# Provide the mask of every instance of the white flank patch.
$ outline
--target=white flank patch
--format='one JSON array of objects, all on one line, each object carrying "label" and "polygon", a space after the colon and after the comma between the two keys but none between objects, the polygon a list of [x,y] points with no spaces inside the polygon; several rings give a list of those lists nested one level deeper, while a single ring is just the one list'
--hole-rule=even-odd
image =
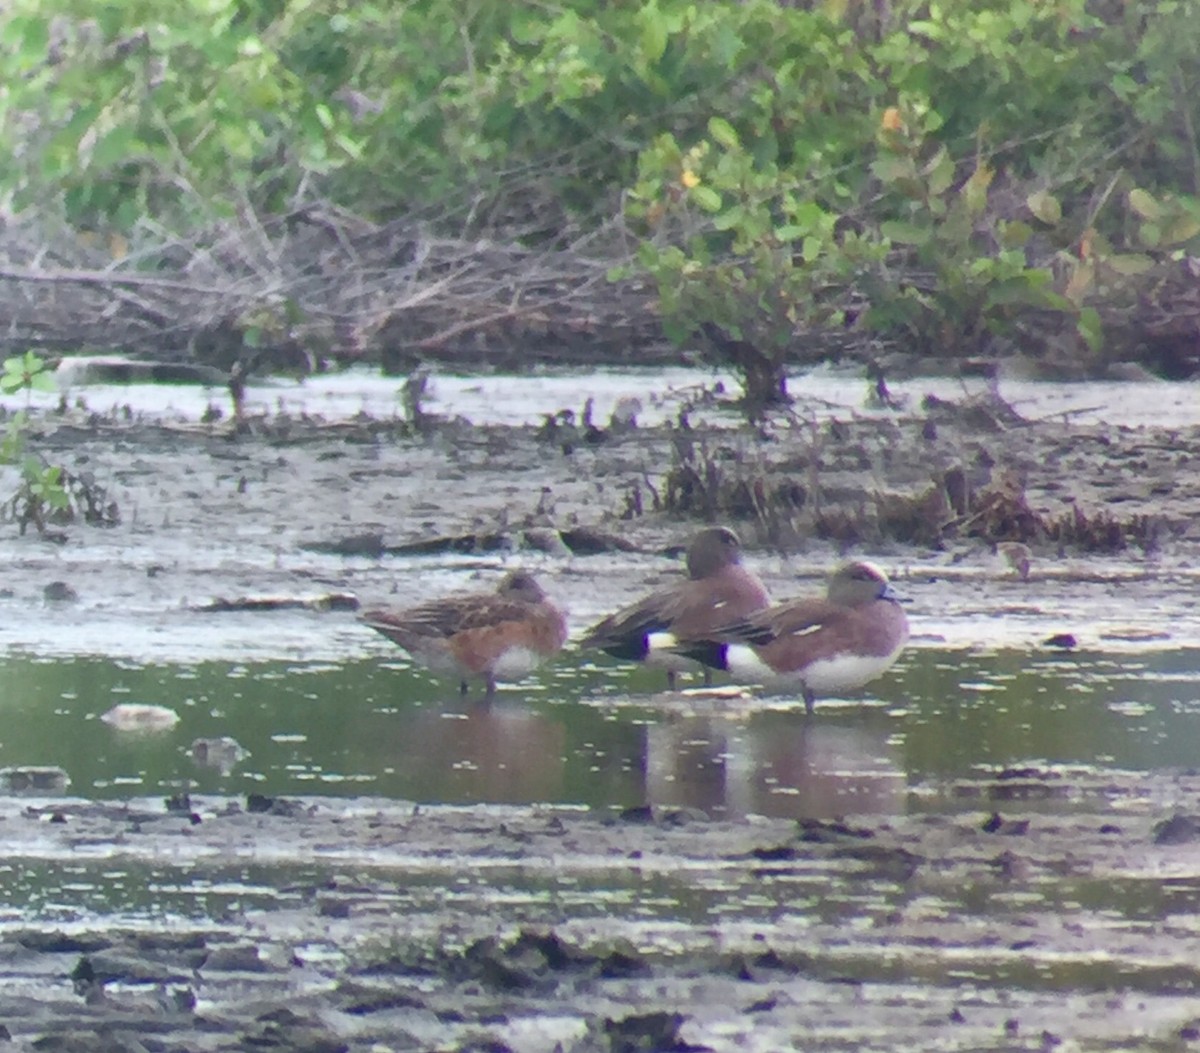
[{"label": "white flank patch", "polygon": [[752,647],[745,645],[729,645],[727,659],[731,674],[738,678],[773,687],[805,686],[818,696],[860,688],[880,676],[893,664],[900,653],[899,649],[886,656],[866,656],[846,654],[814,662],[801,670],[790,672],[776,672],[761,659]]},{"label": "white flank patch", "polygon": [[895,661],[899,654],[899,649],[891,654],[882,656],[840,655],[830,659],[813,662],[803,673],[803,682],[818,696],[860,688],[883,674]]},{"label": "white flank patch", "polygon": [[519,647],[508,647],[494,664],[494,675],[498,680],[514,681],[522,679],[528,675],[542,663],[542,656],[529,648]]},{"label": "white flank patch", "polygon": [[158,731],[171,729],[180,719],[176,712],[163,706],[140,703],[122,703],[111,708],[101,716],[100,720],[119,730],[126,731]]},{"label": "white flank patch", "polygon": [[647,653],[644,664],[650,667],[681,673],[693,672],[704,668],[702,664],[685,656],[673,652],[669,649],[678,643],[677,637],[668,631],[647,634]]},{"label": "white flank patch", "polygon": [[726,658],[728,670],[735,679],[742,679],[761,684],[785,683],[789,680],[782,680],[778,674],[762,661],[752,647],[742,644],[728,644]]}]

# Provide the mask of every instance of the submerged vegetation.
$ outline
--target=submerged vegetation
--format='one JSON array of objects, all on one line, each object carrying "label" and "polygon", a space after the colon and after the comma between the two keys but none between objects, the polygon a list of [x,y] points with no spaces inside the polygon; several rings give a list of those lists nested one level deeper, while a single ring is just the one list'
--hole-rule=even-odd
[{"label": "submerged vegetation", "polygon": [[[611,358],[626,343],[638,355],[664,334],[742,373],[751,417],[786,400],[783,366],[899,349],[944,359],[1023,352],[1065,364],[1134,357],[1174,376],[1195,371],[1195,251],[1200,245],[1200,144],[1194,100],[1200,95],[1200,22],[1181,0],[948,2],[827,0],[610,5],[591,0],[545,5],[262,3],[187,5],[185,17],[161,0],[96,7],[67,0],[17,0],[0,15],[5,86],[0,187],[11,212],[36,222],[56,261],[129,276],[181,278],[178,298],[210,292],[214,302],[172,337],[189,353],[311,367],[323,359],[494,356],[498,350],[575,341]],[[113,317],[57,319],[59,347],[134,342],[138,327],[114,328],[122,309],[178,320],[148,283],[125,285]],[[24,238],[7,256],[18,267],[41,257]],[[335,282],[358,259],[358,287]],[[294,240],[303,231],[329,233],[328,242]],[[443,305],[443,324],[428,324],[429,305]]]}]

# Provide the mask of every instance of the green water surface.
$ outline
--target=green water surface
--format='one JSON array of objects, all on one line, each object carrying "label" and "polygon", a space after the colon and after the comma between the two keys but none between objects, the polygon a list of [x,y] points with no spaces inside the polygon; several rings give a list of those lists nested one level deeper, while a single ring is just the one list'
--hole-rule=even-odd
[{"label": "green water surface", "polygon": [[[1139,770],[1193,766],[1200,755],[1200,648],[1127,655],[1092,653],[983,653],[913,648],[891,673],[859,697],[822,702],[811,719],[795,698],[684,701],[661,693],[661,676],[620,666],[563,661],[523,684],[508,687],[490,708],[459,698],[456,688],[401,663],[364,659],[336,665],[295,662],[139,664],[87,657],[45,659],[8,653],[0,664],[0,767],[59,766],[70,778],[69,793],[100,799],[120,799],[180,792],[364,795],[431,803],[561,803],[616,808],[648,804],[699,808],[710,814],[810,816],[902,812],[912,785],[1026,764],[1072,764]],[[133,702],[166,706],[181,718],[170,730],[150,733],[115,730],[98,718],[116,704]],[[250,754],[225,772],[197,763],[191,748],[196,739],[234,738]]]}]

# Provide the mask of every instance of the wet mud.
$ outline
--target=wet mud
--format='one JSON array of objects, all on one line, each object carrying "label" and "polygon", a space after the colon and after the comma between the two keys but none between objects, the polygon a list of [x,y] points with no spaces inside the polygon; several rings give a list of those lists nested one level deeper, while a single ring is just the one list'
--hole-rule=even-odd
[{"label": "wet mud", "polygon": [[[377,801],[196,799],[114,806],[75,801],[4,807],[0,820],[9,868],[69,863],[97,881],[143,880],[176,893],[177,911],[139,924],[6,922],[0,946],[0,1018],[16,1048],[136,1050],[645,1050],[1190,1048],[1199,1033],[1200,937],[1197,933],[1200,785],[1195,776],[1100,777],[1086,772],[1029,769],[956,785],[968,810],[859,821],[712,820],[693,812],[636,809],[608,815],[539,807],[438,808]],[[255,867],[292,877],[275,888],[252,884]],[[239,888],[214,911],[217,889]]]},{"label": "wet mud", "polygon": [[[15,1050],[540,1050],[1187,1049],[1200,1042],[1200,780],[1186,772],[1137,774],[1033,768],[909,790],[907,816],[833,821],[719,820],[688,810],[591,811],[529,807],[438,808],[375,800],[185,798],[114,805],[67,799],[0,798],[6,869],[15,882],[69,864],[75,886],[139,889],[139,905],[107,915],[61,903],[28,917],[13,908],[0,925],[0,1024]],[[262,621],[244,646],[337,658],[369,646],[353,623],[352,602],[419,600],[516,561],[531,565],[570,606],[574,629],[678,567],[669,557],[693,526],[652,508],[675,442],[669,429],[637,429],[567,446],[535,429],[439,424],[416,436],[388,421],[263,420],[250,429],[97,418],[40,421],[39,449],[102,484],[120,519],[107,527],[66,525],[52,538],[5,536],[4,646],[45,651],[108,639],[137,657],[140,637],[177,619],[215,619],[299,608],[318,625],[301,642],[274,640]],[[1113,639],[1177,634],[1195,620],[1200,438],[1195,429],[1125,429],[946,417],[932,430],[917,416],[849,422],[821,443],[823,500],[853,512],[875,491],[917,494],[955,466],[970,473],[1001,459],[1021,474],[1028,507],[1050,518],[1073,506],[1155,518],[1154,543],[1101,556],[1034,543],[1025,573],[980,539],[956,536],[927,547],[881,539],[871,547],[915,593],[914,638],[954,638],[956,620],[995,618],[1093,581],[1111,585],[1121,600]],[[810,588],[845,542],[793,536],[785,559],[749,525],[752,555],[780,596]],[[812,429],[801,426],[760,439],[717,428],[702,440],[733,458],[811,456]],[[1062,633],[1094,634],[1086,602],[1063,611]],[[957,607],[961,580],[983,583]],[[631,493],[640,488],[642,515],[631,518]],[[636,560],[636,581],[613,570]]]}]

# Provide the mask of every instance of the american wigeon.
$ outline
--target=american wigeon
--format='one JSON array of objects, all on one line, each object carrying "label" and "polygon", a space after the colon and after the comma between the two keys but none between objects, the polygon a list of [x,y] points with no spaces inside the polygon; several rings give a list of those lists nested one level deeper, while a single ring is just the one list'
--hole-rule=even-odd
[{"label": "american wigeon", "polygon": [[812,713],[816,696],[856,689],[883,674],[896,660],[909,636],[906,616],[882,569],[862,560],[841,566],[829,579],[827,596],[779,604],[720,628],[707,638],[680,642],[676,650],[714,668],[728,670],[733,676],[770,687],[800,688],[808,713]]},{"label": "american wigeon", "polygon": [[693,660],[671,650],[680,640],[698,638],[721,626],[739,620],[769,605],[769,594],[757,575],[743,565],[740,539],[732,530],[720,527],[702,529],[692,539],[685,554],[688,578],[650,593],[592,626],[581,640],[581,647],[598,649],[618,659],[642,663],[667,670],[668,685],[673,690],[677,673],[703,669],[707,683],[712,672]]},{"label": "american wigeon", "polygon": [[485,701],[494,698],[497,680],[519,680],[562,649],[567,637],[566,614],[552,602],[531,574],[519,569],[506,575],[494,592],[453,595],[405,610],[378,608],[364,611],[359,619],[394,642],[433,672],[460,679],[462,693],[467,693],[469,677],[482,677],[486,683]]}]

